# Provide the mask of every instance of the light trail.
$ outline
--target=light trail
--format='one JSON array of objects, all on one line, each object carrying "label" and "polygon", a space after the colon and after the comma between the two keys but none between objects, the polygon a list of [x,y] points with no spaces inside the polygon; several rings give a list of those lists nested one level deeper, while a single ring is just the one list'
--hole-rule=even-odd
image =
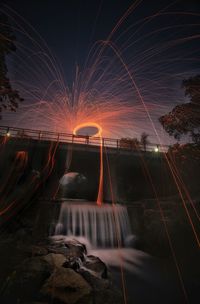
[{"label": "light trail", "polygon": [[100,206],[102,205],[103,201],[103,185],[104,181],[103,178],[104,174],[104,170],[103,153],[103,145],[102,136],[100,139],[100,168],[99,185],[97,199],[97,205]]},{"label": "light trail", "polygon": [[83,123],[78,125],[74,128],[73,133],[75,136],[79,136],[84,135],[82,136],[88,137],[88,141],[89,139],[89,135],[91,138],[95,137],[99,138],[100,144],[100,162],[99,166],[100,170],[99,179],[99,184],[97,197],[97,201],[96,201],[98,206],[101,206],[103,202],[103,174],[104,170],[103,155],[103,146],[102,131],[103,131],[102,127],[98,124],[94,122],[86,122],[88,123]]},{"label": "light trail", "polygon": [[[97,204],[101,205],[103,198],[103,146],[102,137],[136,137],[144,131],[157,138],[162,150],[162,142],[157,121],[158,117],[165,113],[175,104],[183,102],[183,96],[177,92],[182,80],[198,71],[199,59],[199,50],[193,43],[199,41],[199,13],[171,11],[171,6],[178,1],[172,2],[167,6],[137,20],[136,9],[140,9],[143,4],[142,0],[136,0],[122,16],[113,28],[107,38],[95,43],[89,54],[82,72],[77,68],[74,82],[71,89],[64,83],[65,76],[61,69],[58,65],[46,42],[42,39],[29,23],[27,27],[20,24],[20,18],[26,26],[26,21],[9,8],[6,9],[15,26],[15,30],[27,39],[27,45],[17,41],[17,46],[20,52],[15,54],[17,74],[19,78],[16,82],[13,77],[12,83],[24,95],[26,100],[17,113],[5,113],[3,123],[13,125],[14,120],[16,125],[25,126],[36,126],[42,130],[50,130],[60,132],[66,131],[78,135],[79,131],[92,123],[97,129],[95,136],[100,138],[100,165],[99,188],[97,200]],[[199,238],[184,198],[183,191],[189,200],[198,218],[198,214],[192,201],[188,190],[182,179],[177,167],[172,163],[164,153],[165,160],[182,201],[183,206],[197,243],[200,247]],[[187,301],[187,296],[177,259],[165,221],[164,216],[153,181],[144,162],[143,169],[154,190],[158,208],[164,225],[169,244],[174,260],[184,295]],[[50,148],[47,164],[43,171],[50,174],[54,164],[54,156],[60,139],[55,146]],[[122,282],[125,302],[126,304],[125,284],[122,270]],[[136,19],[131,24],[127,21],[133,14]],[[173,87],[172,82],[177,83]]]},{"label": "light trail", "polygon": [[[83,133],[83,135],[93,137],[102,137],[102,129],[100,125],[96,123],[92,122],[88,122],[80,124],[74,128],[73,133],[75,135],[82,135],[79,133]],[[91,128],[93,128],[93,130],[90,129]],[[89,130],[88,129],[89,127]]]}]

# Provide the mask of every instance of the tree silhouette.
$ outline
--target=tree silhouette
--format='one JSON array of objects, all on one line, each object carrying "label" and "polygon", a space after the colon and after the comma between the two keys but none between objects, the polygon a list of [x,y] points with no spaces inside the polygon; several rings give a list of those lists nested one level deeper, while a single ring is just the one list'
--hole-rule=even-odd
[{"label": "tree silhouette", "polygon": [[129,138],[121,138],[119,144],[120,144],[120,148],[122,148],[134,150],[139,150],[140,148],[140,143],[138,139],[136,138],[131,138],[127,137]]},{"label": "tree silhouette", "polygon": [[15,111],[18,107],[18,102],[22,101],[23,100],[20,96],[18,91],[12,88],[10,81],[7,75],[8,71],[6,63],[6,56],[11,53],[15,51],[16,51],[16,47],[14,43],[15,41],[15,37],[11,28],[9,24],[7,16],[1,13],[0,16],[0,112],[7,109],[8,110]]},{"label": "tree silhouette", "polygon": [[182,81],[182,87],[185,91],[185,96],[188,96],[190,98],[190,102],[179,105],[173,108],[172,111],[165,115],[160,117],[159,120],[166,132],[173,136],[179,140],[183,134],[187,134],[191,137],[194,143],[200,143],[200,74],[190,78]]},{"label": "tree silhouette", "polygon": [[140,143],[142,146],[144,151],[146,151],[148,143],[149,144],[150,143],[148,139],[149,135],[150,134],[148,134],[144,132],[141,134]]}]

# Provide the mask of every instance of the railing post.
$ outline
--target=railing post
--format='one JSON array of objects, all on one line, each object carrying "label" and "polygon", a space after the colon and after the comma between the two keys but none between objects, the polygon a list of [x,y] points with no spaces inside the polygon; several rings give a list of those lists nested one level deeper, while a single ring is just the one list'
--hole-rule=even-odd
[{"label": "railing post", "polygon": [[[2,135],[8,137],[12,136],[13,137],[30,138],[29,134],[33,134],[34,138],[38,139],[39,140],[44,139],[42,140],[48,139],[48,135],[52,141],[56,140],[56,134],[58,142],[59,140],[63,141],[63,135],[65,141],[65,137],[67,134],[67,143],[68,141],[69,143],[71,139],[72,144],[77,142],[80,143],[89,145],[94,143],[96,145],[100,144],[99,139],[100,141],[100,138],[96,138],[92,139],[93,138],[88,135],[84,136],[84,135],[80,136],[72,134],[58,133],[54,132],[50,132],[38,130],[34,130],[21,128],[14,128],[6,126],[0,126],[0,133],[6,135]],[[128,141],[124,141],[121,139],[101,138],[101,143],[104,148],[105,144],[108,147],[115,147],[119,152],[122,148],[124,150],[135,151],[137,150],[135,146],[131,145]],[[147,146],[146,151],[152,152],[156,152],[154,149],[158,150],[161,153],[167,153],[169,146],[167,145],[157,144],[153,143],[149,143]],[[145,151],[145,150],[141,148],[141,151]],[[80,138],[80,141],[77,140]],[[10,132],[11,130],[12,134]],[[84,141],[85,138],[85,143]]]},{"label": "railing post", "polygon": [[86,140],[86,144],[89,145],[89,137],[90,136],[86,135],[85,140]]}]

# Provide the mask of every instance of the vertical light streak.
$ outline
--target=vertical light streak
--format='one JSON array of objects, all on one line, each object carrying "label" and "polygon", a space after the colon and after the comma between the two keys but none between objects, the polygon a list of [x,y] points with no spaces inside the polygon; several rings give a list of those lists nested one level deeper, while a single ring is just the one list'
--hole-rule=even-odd
[{"label": "vertical light streak", "polygon": [[97,200],[97,205],[100,206],[102,205],[103,201],[103,182],[104,170],[103,166],[104,168],[103,159],[103,140],[101,136],[100,139],[100,167],[99,184]]}]

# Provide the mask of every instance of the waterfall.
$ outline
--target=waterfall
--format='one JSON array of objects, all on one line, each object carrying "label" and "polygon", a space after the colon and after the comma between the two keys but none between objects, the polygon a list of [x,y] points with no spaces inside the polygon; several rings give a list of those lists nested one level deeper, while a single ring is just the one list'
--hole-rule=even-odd
[{"label": "waterfall", "polygon": [[100,247],[105,248],[120,247],[124,245],[125,240],[131,233],[128,215],[126,207],[118,204],[113,205],[107,204],[100,206],[94,204],[88,203],[82,203],[66,201],[62,203],[59,218],[55,228],[55,235],[61,235],[83,237],[89,240],[89,241],[94,248],[98,248]]}]

